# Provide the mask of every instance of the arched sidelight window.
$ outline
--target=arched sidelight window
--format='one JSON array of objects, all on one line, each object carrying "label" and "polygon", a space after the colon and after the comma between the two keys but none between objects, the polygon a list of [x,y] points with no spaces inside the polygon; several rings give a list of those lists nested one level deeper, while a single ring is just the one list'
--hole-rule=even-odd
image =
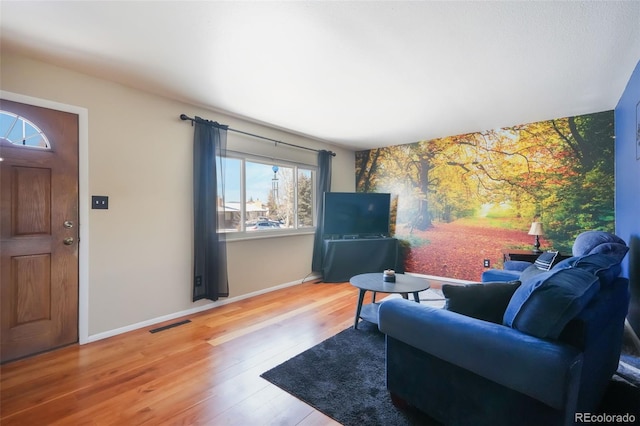
[{"label": "arched sidelight window", "polygon": [[13,113],[6,111],[0,111],[0,139],[6,140],[12,144],[18,146],[41,149],[51,149],[50,143],[43,131],[34,124],[25,118]]}]

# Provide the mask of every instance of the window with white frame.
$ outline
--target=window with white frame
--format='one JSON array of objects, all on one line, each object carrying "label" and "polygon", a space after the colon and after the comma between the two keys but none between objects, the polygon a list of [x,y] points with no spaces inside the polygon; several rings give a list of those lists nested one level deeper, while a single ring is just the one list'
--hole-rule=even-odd
[{"label": "window with white frame", "polygon": [[241,153],[230,152],[224,157],[217,157],[218,171],[218,232],[249,234],[256,232],[275,233],[297,231],[311,231],[315,225],[314,211],[315,197],[314,181],[316,171],[314,166],[300,164],[279,160],[268,159]]}]

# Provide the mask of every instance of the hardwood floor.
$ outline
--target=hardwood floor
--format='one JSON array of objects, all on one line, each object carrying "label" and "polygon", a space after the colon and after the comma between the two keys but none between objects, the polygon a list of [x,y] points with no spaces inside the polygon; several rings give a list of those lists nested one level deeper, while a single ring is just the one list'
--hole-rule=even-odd
[{"label": "hardwood floor", "polygon": [[348,284],[305,283],[223,306],[189,317],[189,323],[155,333],[148,331],[165,324],[159,324],[82,346],[76,345],[0,366],[0,422],[3,426],[52,424],[65,425],[211,424],[220,425],[332,425],[339,424],[261,378],[260,374],[352,325],[358,290]]}]

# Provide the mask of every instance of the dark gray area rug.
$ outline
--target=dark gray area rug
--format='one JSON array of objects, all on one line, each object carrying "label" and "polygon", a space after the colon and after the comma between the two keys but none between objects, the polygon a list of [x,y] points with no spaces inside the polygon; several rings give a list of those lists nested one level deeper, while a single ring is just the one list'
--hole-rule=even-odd
[{"label": "dark gray area rug", "polygon": [[400,425],[438,425],[438,423],[416,410],[402,411],[394,407],[385,386],[385,359],[384,334],[380,333],[375,325],[362,320],[357,331],[351,327],[264,373],[262,377],[342,424],[346,426]]},{"label": "dark gray area rug", "polygon": [[[437,422],[416,410],[400,410],[393,405],[385,386],[385,358],[384,335],[377,330],[377,326],[363,321],[357,330],[349,328],[262,374],[262,377],[335,420],[346,426],[400,425],[439,425]],[[627,369],[624,373],[626,378],[617,375],[612,379],[599,412],[608,414],[619,413],[633,413],[640,420],[640,389],[632,384],[636,380],[640,380],[640,375]]]}]

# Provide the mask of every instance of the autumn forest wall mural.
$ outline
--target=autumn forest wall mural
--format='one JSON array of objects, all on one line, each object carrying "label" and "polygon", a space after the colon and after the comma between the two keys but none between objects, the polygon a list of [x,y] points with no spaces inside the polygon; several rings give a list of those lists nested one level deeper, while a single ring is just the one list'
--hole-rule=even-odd
[{"label": "autumn forest wall mural", "polygon": [[614,134],[613,111],[569,117],[365,151],[356,153],[356,187],[358,192],[388,192],[392,194],[392,231],[403,247],[405,271],[475,281],[479,280],[484,267],[484,259],[489,259],[492,267],[502,267],[502,250],[512,248],[533,249],[534,237],[526,234],[533,221],[543,222],[544,235],[540,239],[542,250],[554,249],[570,255],[573,240],[581,231],[593,229],[614,232]]}]

